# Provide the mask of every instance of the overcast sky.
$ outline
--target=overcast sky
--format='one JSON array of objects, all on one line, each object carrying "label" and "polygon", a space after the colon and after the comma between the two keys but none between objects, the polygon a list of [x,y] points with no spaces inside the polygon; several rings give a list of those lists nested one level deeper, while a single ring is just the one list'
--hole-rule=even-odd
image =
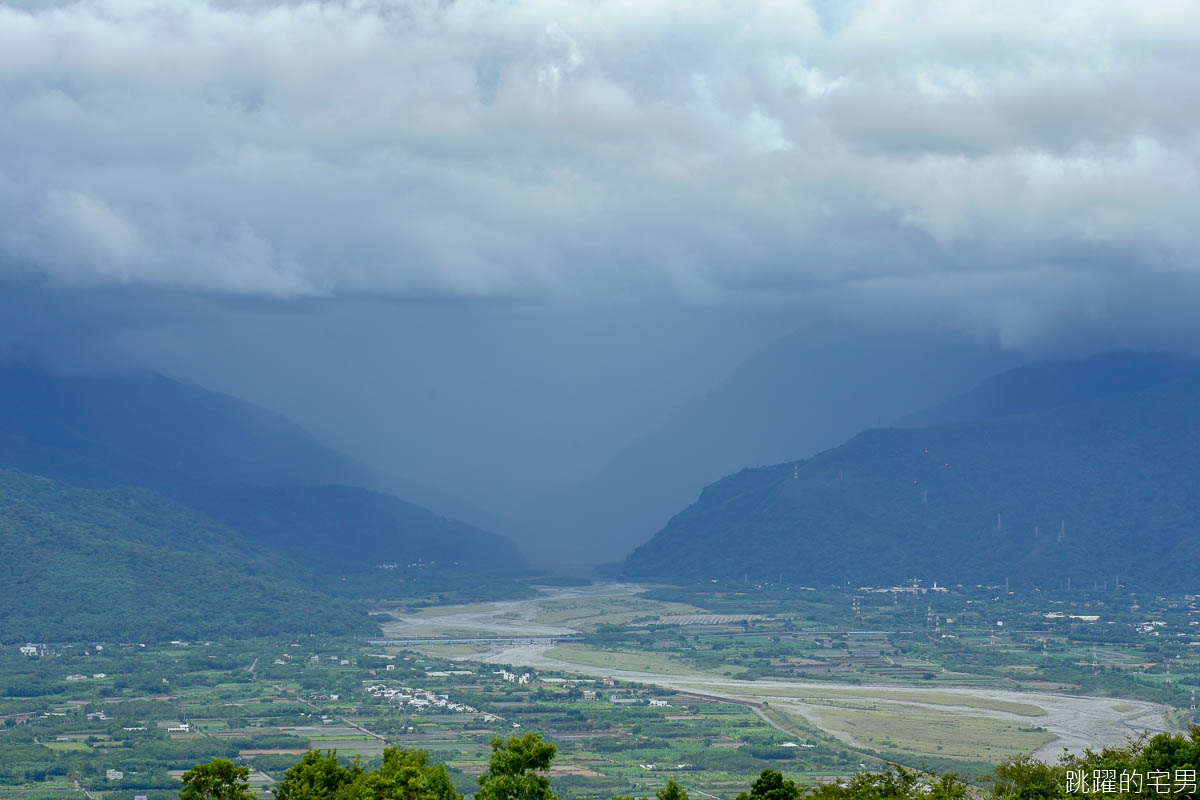
[{"label": "overcast sky", "polygon": [[[258,3],[173,0],[85,0],[73,3],[0,1],[0,284],[5,290],[0,356],[154,366],[278,408],[373,460],[407,447],[414,462],[439,458],[438,484],[479,462],[467,443],[489,440],[484,472],[543,459],[543,472],[571,459],[596,460],[729,372],[743,357],[814,316],[961,332],[988,347],[1035,353],[1150,345],[1196,350],[1200,293],[1200,11],[1193,2],[849,2],[661,0]],[[475,407],[430,389],[442,378],[487,392],[491,416],[465,423]]]},{"label": "overcast sky", "polygon": [[476,2],[253,3],[152,0],[89,0],[71,4],[0,4],[0,240],[10,273],[39,276],[56,285],[130,284],[288,297],[358,293],[481,299],[663,295],[695,300],[761,299],[945,310],[1014,342],[1035,334],[1046,318],[1071,308],[1099,314],[1130,285],[1150,281],[1193,289],[1198,250],[1197,117],[1200,113],[1200,13],[1191,2],[744,2]]}]

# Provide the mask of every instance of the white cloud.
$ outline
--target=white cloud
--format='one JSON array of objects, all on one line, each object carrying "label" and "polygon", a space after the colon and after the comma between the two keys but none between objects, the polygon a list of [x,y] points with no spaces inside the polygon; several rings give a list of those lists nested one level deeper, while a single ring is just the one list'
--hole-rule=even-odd
[{"label": "white cloud", "polygon": [[85,0],[68,4],[0,7],[0,248],[12,270],[39,273],[55,284],[126,283],[284,296],[371,292],[486,297],[665,291],[707,299],[752,298],[852,306],[868,301],[884,308],[970,308],[984,323],[1024,331],[1077,302],[1092,308],[1130,284],[1191,279],[1199,261],[1200,84],[1192,67],[1200,16],[1193,3],[863,2],[837,23],[801,2],[487,0],[251,3],[186,0]]}]

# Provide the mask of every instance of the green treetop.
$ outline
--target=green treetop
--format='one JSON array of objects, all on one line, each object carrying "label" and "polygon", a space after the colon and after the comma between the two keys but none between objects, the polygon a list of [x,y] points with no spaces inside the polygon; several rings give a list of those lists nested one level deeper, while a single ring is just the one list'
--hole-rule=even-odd
[{"label": "green treetop", "polygon": [[504,742],[499,739],[492,740],[492,753],[487,771],[479,777],[480,789],[475,796],[475,800],[558,800],[545,776],[535,773],[547,771],[556,752],[555,745],[544,742],[539,734],[531,732],[522,737],[513,737]]},{"label": "green treetop", "polygon": [[287,770],[283,779],[274,790],[275,800],[328,800],[335,797],[338,791],[351,784],[362,775],[362,770],[357,758],[350,768],[343,767],[339,762],[335,751],[328,751],[323,754],[317,750],[309,750],[300,761]]},{"label": "green treetop", "polygon": [[244,800],[249,793],[249,767],[235,765],[226,759],[216,758],[206,764],[198,764],[182,775],[182,787],[179,794],[180,800]]}]

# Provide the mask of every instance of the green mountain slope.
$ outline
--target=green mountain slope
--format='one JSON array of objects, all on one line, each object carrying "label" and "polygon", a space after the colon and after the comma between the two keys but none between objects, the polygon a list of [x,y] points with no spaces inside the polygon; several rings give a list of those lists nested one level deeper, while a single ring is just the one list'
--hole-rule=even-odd
[{"label": "green mountain slope", "polygon": [[343,600],[331,599],[304,589],[298,581],[308,577],[300,567],[161,495],[142,489],[87,490],[12,470],[0,470],[0,627],[0,642],[80,640],[114,641],[207,638],[310,632],[371,633],[376,629],[360,608]]},{"label": "green mountain slope", "polygon": [[[1078,585],[1120,577],[1124,584],[1160,587],[1194,586],[1194,565],[1200,562],[1200,461],[1200,373],[1189,363],[1142,371],[1149,384],[1122,385],[1105,392],[1069,391],[1030,413],[1005,414],[1001,406],[973,411],[973,421],[919,428],[871,430],[809,460],[744,471],[707,487],[699,499],[626,559],[624,575],[689,580],[742,579],[817,583],[888,584],[916,577],[948,583],[1011,582],[1055,588],[1070,578]],[[1003,378],[1003,394],[1016,397],[1037,396],[1036,387],[1020,389],[1031,373],[1016,371]],[[1078,373],[1101,379],[1112,364],[1100,359]]]}]

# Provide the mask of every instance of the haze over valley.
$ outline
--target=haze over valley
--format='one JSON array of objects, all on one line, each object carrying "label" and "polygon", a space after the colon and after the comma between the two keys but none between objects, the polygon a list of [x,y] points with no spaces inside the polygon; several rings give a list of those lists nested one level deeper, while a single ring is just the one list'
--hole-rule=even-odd
[{"label": "haze over valley", "polygon": [[1200,238],[1199,12],[1174,3],[695,2],[142,0],[0,0],[0,798],[142,800],[932,800],[1195,796],[1200,759],[1200,499]]}]

